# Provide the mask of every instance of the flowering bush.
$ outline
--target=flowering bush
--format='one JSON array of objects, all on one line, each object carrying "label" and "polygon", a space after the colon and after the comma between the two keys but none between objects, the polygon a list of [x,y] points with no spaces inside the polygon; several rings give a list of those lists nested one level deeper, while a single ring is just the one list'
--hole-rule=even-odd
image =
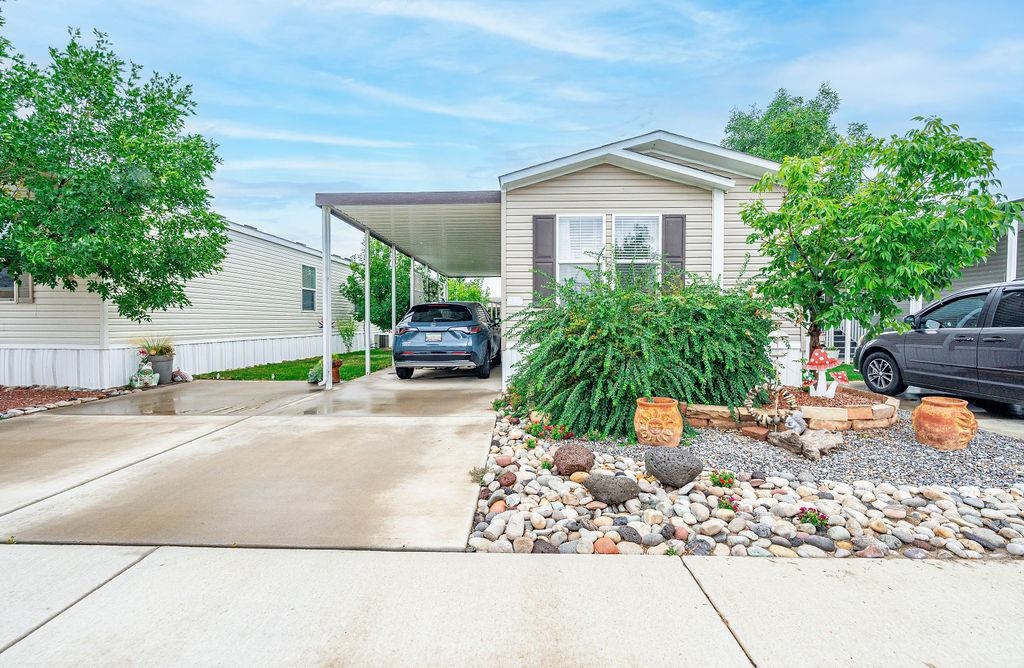
[{"label": "flowering bush", "polygon": [[719,500],[718,504],[718,508],[723,509],[728,509],[734,511],[734,512],[738,510],[737,501],[736,497],[732,496],[723,497]]},{"label": "flowering bush", "polygon": [[828,517],[814,508],[808,507],[802,507],[799,512],[798,519],[800,523],[810,524],[816,527],[822,527],[827,525]]},{"label": "flowering bush", "polygon": [[735,481],[735,475],[730,471],[713,471],[710,476],[710,479],[713,486],[728,488],[732,487]]}]

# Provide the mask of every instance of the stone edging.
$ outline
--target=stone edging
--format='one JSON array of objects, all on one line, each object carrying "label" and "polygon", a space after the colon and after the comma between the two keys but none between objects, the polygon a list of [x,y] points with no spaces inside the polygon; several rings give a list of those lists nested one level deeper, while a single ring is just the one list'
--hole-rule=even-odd
[{"label": "stone edging", "polygon": [[[102,396],[86,397],[78,397],[45,404],[30,405],[9,409],[0,413],[0,420],[4,420],[57,408],[91,402],[140,391],[127,388],[109,388],[95,391]],[[32,386],[6,386],[10,389],[30,389],[52,391],[56,392],[63,391],[74,391],[78,392],[93,391],[86,388],[34,385]]]},{"label": "stone edging", "polygon": [[[897,413],[900,403],[897,398],[888,397],[882,402],[874,403],[873,399],[875,395],[853,388],[846,388],[846,392],[854,392],[864,396],[866,403],[842,407],[799,406],[809,429],[834,431],[863,430],[883,428],[893,425],[897,419]],[[727,406],[692,404],[687,406],[684,415],[688,423],[697,428],[708,427],[723,429],[738,429],[755,426],[754,418],[745,407],[739,407],[731,411]]]}]

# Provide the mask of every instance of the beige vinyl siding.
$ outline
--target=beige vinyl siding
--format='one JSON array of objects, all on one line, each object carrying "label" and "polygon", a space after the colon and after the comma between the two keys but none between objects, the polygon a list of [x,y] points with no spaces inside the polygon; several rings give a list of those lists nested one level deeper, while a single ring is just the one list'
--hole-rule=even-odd
[{"label": "beige vinyl siding", "polygon": [[[728,286],[733,285],[742,278],[751,278],[767,263],[767,259],[758,252],[757,246],[748,244],[746,240],[751,231],[750,227],[743,223],[739,212],[743,205],[761,198],[769,210],[777,210],[781,204],[783,192],[759,193],[752,193],[750,189],[758,181],[753,178],[734,175],[736,186],[726,191],[725,198],[724,272],[723,283]],[[744,272],[744,262],[747,266]],[[747,262],[748,253],[750,257]]]},{"label": "beige vinyl siding", "polygon": [[37,285],[33,285],[33,301],[25,303],[0,302],[0,345],[49,345],[98,346],[100,342],[100,323],[101,303],[98,296],[85,291],[84,281],[80,281],[78,290],[74,292]]},{"label": "beige vinyl siding", "polygon": [[[191,280],[185,288],[192,305],[186,308],[152,313],[152,322],[138,323],[119,317],[113,305],[108,305],[109,345],[129,344],[145,336],[168,336],[177,342],[204,341],[319,334],[323,272],[320,252],[287,242],[277,243],[234,225],[228,232],[229,242],[221,273]],[[335,260],[332,271],[333,298],[332,309],[335,319],[352,312],[352,306],[336,291],[350,270],[347,263]],[[317,274],[316,311],[303,311],[301,307],[302,265],[315,266]]]},{"label": "beige vinyl siding", "polygon": [[996,250],[985,261],[964,269],[960,278],[954,281],[950,287],[942,292],[943,297],[959,290],[986,284],[1002,282],[1006,280],[1007,262],[1007,253],[1008,237],[1005,236],[999,240]]},{"label": "beige vinyl siding", "polygon": [[[686,270],[709,273],[711,268],[711,193],[707,190],[646,175],[610,165],[601,165],[507,192],[505,198],[506,231],[505,236],[505,297],[521,297],[526,304],[532,299],[533,284],[532,261],[532,219],[534,215],[553,214],[603,214],[605,218],[605,239],[610,243],[612,214],[655,214],[680,213],[686,215]],[[518,311],[519,307],[506,307],[506,317]]]}]

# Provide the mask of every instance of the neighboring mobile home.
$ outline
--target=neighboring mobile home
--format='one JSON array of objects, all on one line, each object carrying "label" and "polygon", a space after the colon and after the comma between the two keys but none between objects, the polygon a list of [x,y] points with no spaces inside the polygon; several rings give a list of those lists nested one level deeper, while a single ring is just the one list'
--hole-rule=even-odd
[{"label": "neighboring mobile home", "polygon": [[[579,275],[582,267],[595,264],[594,253],[610,257],[612,249],[642,238],[645,251],[662,258],[672,266],[722,280],[725,285],[734,285],[744,272],[751,277],[766,261],[746,240],[750,230],[739,217],[742,204],[763,197],[769,207],[778,207],[782,193],[754,194],[749,189],[762,176],[779,168],[777,163],[673,133],[656,131],[519,170],[499,177],[499,191],[408,193],[320,193],[315,202],[326,212],[374,236],[447,276],[501,276],[503,318],[507,319],[523,309],[544,286],[546,273],[560,280]],[[506,379],[518,357],[515,342],[506,337],[503,369]],[[801,348],[800,330],[789,326],[795,352]]]},{"label": "neighboring mobile home", "polygon": [[[144,337],[171,337],[176,349],[175,365],[193,374],[319,355],[321,346],[322,252],[239,224],[229,223],[227,233],[229,241],[222,271],[187,282],[186,291],[192,306],[153,313],[151,322],[136,323],[118,316],[116,307],[81,289],[75,292],[32,284],[29,276],[19,287],[5,274],[0,274],[0,385],[46,384],[98,388],[124,385],[137,366],[137,341]],[[352,305],[336,292],[351,271],[349,261],[335,256],[331,274],[333,320],[352,314]],[[334,351],[344,350],[339,337],[335,334]],[[363,348],[362,334],[358,334],[353,349]]]}]

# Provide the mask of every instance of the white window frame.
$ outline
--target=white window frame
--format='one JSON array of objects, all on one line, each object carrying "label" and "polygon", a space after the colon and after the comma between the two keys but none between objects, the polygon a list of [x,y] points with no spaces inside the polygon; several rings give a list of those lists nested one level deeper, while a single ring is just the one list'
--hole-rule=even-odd
[{"label": "white window frame", "polygon": [[[602,261],[600,255],[607,246],[607,217],[605,213],[586,212],[555,214],[555,281],[556,285],[561,283],[561,264],[594,264],[601,270]],[[593,258],[593,262],[582,262],[569,259],[563,260],[562,255],[561,234],[561,219],[569,217],[577,218],[588,217],[601,218],[602,242],[598,251],[600,257]]]},{"label": "white window frame", "polygon": [[[31,276],[25,273],[13,281],[13,296],[10,298],[0,297],[0,303],[24,304],[34,302],[34,285]],[[19,295],[21,285],[27,285],[27,297],[21,297]]]},{"label": "white window frame", "polygon": [[[316,313],[316,304],[317,284],[319,278],[316,266],[310,265],[300,264],[300,310],[305,313]],[[312,288],[306,288],[304,280],[306,267],[313,270],[314,284]],[[313,307],[310,309],[305,308],[304,301],[304,296],[307,290],[313,292]]]},{"label": "white window frame", "polygon": [[[663,214],[648,212],[635,213],[629,212],[612,213],[611,242],[616,265],[613,275],[617,279],[619,265],[628,264],[656,264],[657,278],[658,282],[662,280],[663,226]],[[655,258],[647,260],[638,260],[633,258],[625,259],[619,259],[616,248],[616,223],[619,217],[652,217],[656,219],[655,245],[654,253]]]}]

